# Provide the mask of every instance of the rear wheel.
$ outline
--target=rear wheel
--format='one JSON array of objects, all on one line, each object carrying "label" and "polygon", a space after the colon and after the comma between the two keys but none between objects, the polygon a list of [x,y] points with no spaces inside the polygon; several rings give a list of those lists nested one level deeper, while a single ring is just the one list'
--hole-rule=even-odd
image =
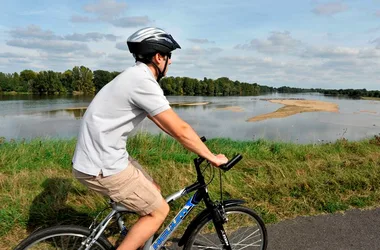
[{"label": "rear wheel", "polygon": [[[81,244],[90,234],[90,229],[78,226],[55,226],[38,231],[32,234],[18,245],[14,250],[48,250],[52,249],[73,250],[84,249]],[[101,237],[92,245],[91,250],[105,250],[114,249],[107,239]]]},{"label": "rear wheel", "polygon": [[[234,250],[243,249],[247,250],[251,249],[264,250],[267,248],[267,232],[263,221],[254,211],[248,208],[240,206],[225,207],[226,215],[228,221],[223,226],[226,233],[232,249]],[[211,216],[209,216],[202,220],[191,234],[188,241],[185,243],[184,250],[199,249],[223,249],[223,246],[218,237]]]}]

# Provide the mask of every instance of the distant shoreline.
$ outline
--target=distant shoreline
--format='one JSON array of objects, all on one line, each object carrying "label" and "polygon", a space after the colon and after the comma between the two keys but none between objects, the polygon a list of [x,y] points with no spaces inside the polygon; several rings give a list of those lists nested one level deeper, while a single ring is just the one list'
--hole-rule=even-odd
[{"label": "distant shoreline", "polygon": [[380,98],[376,97],[361,97],[362,100],[371,100],[380,101]]}]

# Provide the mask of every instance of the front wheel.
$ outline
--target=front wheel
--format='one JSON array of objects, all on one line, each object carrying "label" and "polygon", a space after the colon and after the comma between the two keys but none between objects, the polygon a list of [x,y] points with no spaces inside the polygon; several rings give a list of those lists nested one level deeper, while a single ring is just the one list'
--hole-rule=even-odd
[{"label": "front wheel", "polygon": [[[81,249],[82,243],[90,234],[90,229],[78,226],[55,226],[38,231],[32,234],[18,245],[14,250],[46,250],[55,249],[76,250]],[[107,239],[101,237],[92,245],[91,250],[107,250],[114,249]]]},{"label": "front wheel", "polygon": [[[264,250],[267,248],[267,232],[263,221],[254,211],[248,208],[240,206],[225,207],[226,215],[228,220],[223,226],[228,238],[230,245],[233,250],[243,249],[247,250],[251,249]],[[213,222],[212,217],[208,216],[203,219],[193,231],[190,236],[184,247],[185,250],[198,249],[223,249],[223,246],[218,237]]]}]

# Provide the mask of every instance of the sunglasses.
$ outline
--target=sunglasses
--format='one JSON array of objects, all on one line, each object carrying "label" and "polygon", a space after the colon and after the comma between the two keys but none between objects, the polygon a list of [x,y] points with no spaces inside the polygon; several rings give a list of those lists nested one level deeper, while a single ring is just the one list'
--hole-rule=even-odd
[{"label": "sunglasses", "polygon": [[159,53],[163,56],[167,56],[169,60],[170,58],[171,60],[172,53],[170,52],[166,54],[163,54]]}]

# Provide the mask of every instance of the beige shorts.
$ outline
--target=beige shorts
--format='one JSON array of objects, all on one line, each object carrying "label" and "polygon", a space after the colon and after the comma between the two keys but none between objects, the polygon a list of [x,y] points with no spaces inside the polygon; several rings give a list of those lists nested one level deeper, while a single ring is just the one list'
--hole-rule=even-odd
[{"label": "beige shorts", "polygon": [[73,169],[74,176],[83,184],[87,186],[88,188],[101,193],[109,197],[113,200],[122,204],[129,209],[143,216],[151,213],[159,208],[162,204],[163,198],[160,192],[152,182],[152,178],[146,173],[136,161],[130,159],[129,165],[122,171],[114,175],[103,177],[102,173],[97,176],[92,176]]}]

